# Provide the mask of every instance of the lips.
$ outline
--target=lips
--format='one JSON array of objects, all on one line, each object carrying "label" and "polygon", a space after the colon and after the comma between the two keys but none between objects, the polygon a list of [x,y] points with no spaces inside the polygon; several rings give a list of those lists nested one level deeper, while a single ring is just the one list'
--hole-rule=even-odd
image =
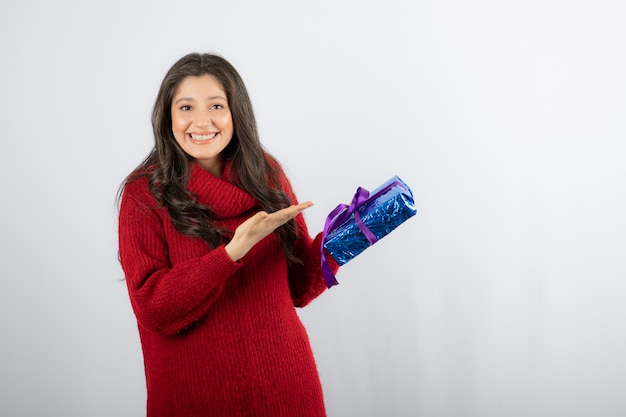
[{"label": "lips", "polygon": [[201,134],[191,133],[188,134],[192,142],[201,144],[204,143],[208,143],[212,141],[219,133],[220,132],[216,132],[208,133],[202,132]]}]

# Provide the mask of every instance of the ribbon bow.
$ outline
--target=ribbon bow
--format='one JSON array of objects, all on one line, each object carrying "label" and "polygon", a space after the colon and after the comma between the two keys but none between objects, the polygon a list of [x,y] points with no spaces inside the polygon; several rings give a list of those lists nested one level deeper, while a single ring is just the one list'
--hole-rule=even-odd
[{"label": "ribbon bow", "polygon": [[339,204],[334,210],[330,212],[326,219],[322,237],[321,252],[321,269],[326,284],[328,288],[338,284],[334,274],[331,269],[326,258],[324,244],[327,235],[351,218],[352,214],[354,214],[356,224],[370,243],[372,245],[377,242],[378,238],[372,233],[362,221],[358,209],[369,197],[369,191],[359,186],[354,196],[350,205],[343,204]]}]

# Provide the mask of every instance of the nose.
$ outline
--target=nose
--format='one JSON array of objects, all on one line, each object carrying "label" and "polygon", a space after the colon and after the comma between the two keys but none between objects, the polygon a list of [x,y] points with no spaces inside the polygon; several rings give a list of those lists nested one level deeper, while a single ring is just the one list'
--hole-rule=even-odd
[{"label": "nose", "polygon": [[201,108],[203,109],[197,109],[193,117],[194,121],[194,125],[198,127],[209,127],[213,126],[212,117],[211,112],[207,109]]},{"label": "nose", "polygon": [[203,115],[194,121],[194,125],[199,128],[208,128],[213,126],[211,119],[208,115]]}]

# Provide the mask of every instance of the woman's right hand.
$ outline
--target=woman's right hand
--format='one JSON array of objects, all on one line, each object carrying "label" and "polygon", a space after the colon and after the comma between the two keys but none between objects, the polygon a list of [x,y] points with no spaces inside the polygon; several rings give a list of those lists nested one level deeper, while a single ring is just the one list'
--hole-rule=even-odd
[{"label": "woman's right hand", "polygon": [[268,213],[263,211],[257,213],[253,216],[242,223],[235,231],[233,238],[225,247],[226,252],[233,261],[238,261],[256,244],[275,230],[295,217],[307,208],[311,207],[313,203],[309,201],[299,204],[291,206],[272,213]]}]

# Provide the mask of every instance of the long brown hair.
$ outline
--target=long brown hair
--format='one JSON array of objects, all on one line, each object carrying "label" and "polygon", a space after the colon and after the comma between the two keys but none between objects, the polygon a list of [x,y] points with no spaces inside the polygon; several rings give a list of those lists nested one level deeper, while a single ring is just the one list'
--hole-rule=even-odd
[{"label": "long brown hair", "polygon": [[[230,172],[239,187],[253,196],[265,211],[272,212],[291,205],[289,198],[279,187],[279,164],[264,149],[260,141],[252,105],[244,83],[237,71],[228,61],[218,55],[191,53],[178,60],[167,72],[160,87],[152,113],[152,122],[155,145],[147,157],[123,183],[122,190],[125,184],[140,177],[148,177],[149,189],[159,204],[166,207],[172,222],[178,231],[191,237],[201,238],[213,248],[229,241],[232,236],[231,232],[216,227],[217,219],[211,208],[201,204],[186,188],[190,173],[190,164],[192,157],[185,153],[175,140],[172,130],[171,107],[173,98],[181,82],[187,77],[209,74],[216,78],[226,93],[234,125],[233,137],[223,152],[224,159],[230,159]],[[298,261],[292,251],[297,235],[295,221],[291,221],[276,230],[289,262]]]}]

